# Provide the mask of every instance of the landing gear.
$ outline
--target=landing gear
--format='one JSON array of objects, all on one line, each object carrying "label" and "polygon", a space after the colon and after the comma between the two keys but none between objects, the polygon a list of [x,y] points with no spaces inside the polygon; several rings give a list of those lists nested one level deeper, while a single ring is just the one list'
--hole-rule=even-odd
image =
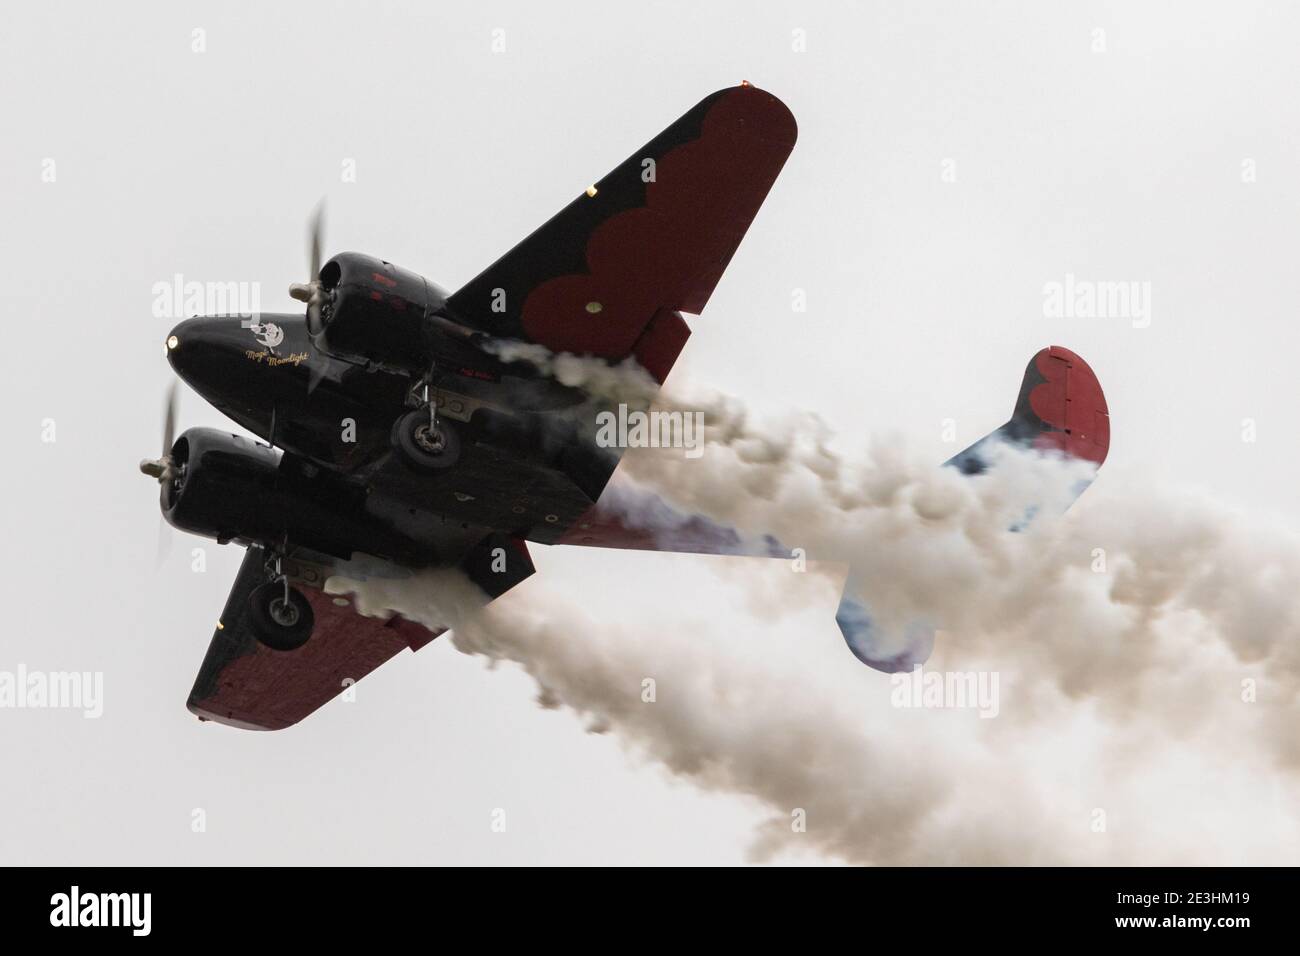
[{"label": "landing gear", "polygon": [[314,624],[314,615],[310,604],[302,593],[289,585],[287,576],[279,573],[279,558],[274,560],[276,577],[254,589],[250,595],[248,609],[251,628],[259,641],[271,649],[279,651],[291,651],[303,646],[311,635]]},{"label": "landing gear", "polygon": [[419,384],[423,405],[399,418],[394,427],[393,442],[398,454],[407,465],[416,471],[428,473],[445,470],[455,465],[461,455],[461,437],[452,423],[438,417],[436,401],[429,401],[427,380]]}]

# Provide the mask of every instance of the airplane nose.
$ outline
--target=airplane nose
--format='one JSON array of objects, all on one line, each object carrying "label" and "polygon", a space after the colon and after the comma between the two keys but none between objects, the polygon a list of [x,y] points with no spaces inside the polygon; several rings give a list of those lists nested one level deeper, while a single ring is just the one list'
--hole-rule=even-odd
[{"label": "airplane nose", "polygon": [[227,383],[231,374],[238,371],[238,361],[243,355],[249,333],[240,327],[238,318],[214,317],[195,317],[179,322],[168,334],[164,342],[167,358],[175,373],[188,384],[209,399]]},{"label": "airplane nose", "polygon": [[[241,327],[239,318],[227,317],[193,317],[179,322],[169,333],[164,341],[167,357],[174,370],[184,379],[191,375],[218,371],[218,367],[227,366],[247,347],[248,331]],[[224,372],[228,368],[219,368]]]},{"label": "airplane nose", "polygon": [[174,372],[193,389],[218,408],[247,407],[258,403],[252,398],[269,390],[295,389],[299,383],[298,367],[307,347],[303,317],[264,313],[255,319],[232,316],[208,316],[188,318],[178,323],[163,340],[167,358]]},{"label": "airplane nose", "polygon": [[188,319],[175,326],[169,333],[164,342],[166,355],[172,367],[178,371],[177,360],[180,356],[180,351],[182,344],[188,342],[191,337],[189,333],[194,330],[194,324],[199,320],[193,319]]}]

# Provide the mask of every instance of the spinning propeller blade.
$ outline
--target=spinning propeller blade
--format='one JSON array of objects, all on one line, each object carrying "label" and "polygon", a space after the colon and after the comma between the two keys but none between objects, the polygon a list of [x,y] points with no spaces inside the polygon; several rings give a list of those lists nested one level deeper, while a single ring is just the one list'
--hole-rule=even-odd
[{"label": "spinning propeller blade", "polygon": [[322,330],[321,309],[324,299],[324,293],[319,280],[323,239],[324,200],[316,208],[309,223],[309,262],[310,274],[308,283],[292,283],[289,288],[289,294],[293,299],[307,303],[307,325],[309,334],[314,336]]},{"label": "spinning propeller blade", "polygon": [[173,463],[171,457],[171,451],[174,443],[177,401],[177,384],[174,380],[170,385],[166,394],[163,419],[163,445],[160,458],[155,460],[143,459],[138,466],[141,472],[157,479],[160,484],[170,479],[173,474]]}]

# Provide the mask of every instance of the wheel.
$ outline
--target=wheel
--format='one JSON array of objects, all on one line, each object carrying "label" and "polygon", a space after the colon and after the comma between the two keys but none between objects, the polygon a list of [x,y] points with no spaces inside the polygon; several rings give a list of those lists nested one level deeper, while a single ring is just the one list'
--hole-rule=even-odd
[{"label": "wheel", "polygon": [[459,460],[461,449],[461,440],[458,430],[444,418],[438,418],[436,429],[431,428],[428,409],[422,408],[409,412],[398,420],[394,429],[394,444],[400,457],[413,469],[423,472],[441,471],[451,467]]},{"label": "wheel", "polygon": [[258,587],[250,594],[249,607],[250,623],[257,639],[269,648],[279,651],[290,651],[298,648],[307,642],[313,630],[314,618],[312,608],[304,595],[298,589],[288,588],[288,601],[285,600],[285,587],[283,581],[272,581]]}]

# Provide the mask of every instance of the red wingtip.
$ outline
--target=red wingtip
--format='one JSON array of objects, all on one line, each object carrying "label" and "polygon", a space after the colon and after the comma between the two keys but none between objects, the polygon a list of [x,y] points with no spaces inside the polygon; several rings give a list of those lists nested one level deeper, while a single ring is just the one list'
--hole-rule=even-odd
[{"label": "red wingtip", "polygon": [[1044,379],[1030,390],[1027,398],[1030,408],[1042,421],[1057,431],[1044,433],[1039,445],[1056,448],[1069,455],[1102,464],[1107,457],[1110,439],[1109,411],[1099,379],[1087,363],[1075,353],[1063,347],[1052,346],[1039,351],[1030,364]]}]

